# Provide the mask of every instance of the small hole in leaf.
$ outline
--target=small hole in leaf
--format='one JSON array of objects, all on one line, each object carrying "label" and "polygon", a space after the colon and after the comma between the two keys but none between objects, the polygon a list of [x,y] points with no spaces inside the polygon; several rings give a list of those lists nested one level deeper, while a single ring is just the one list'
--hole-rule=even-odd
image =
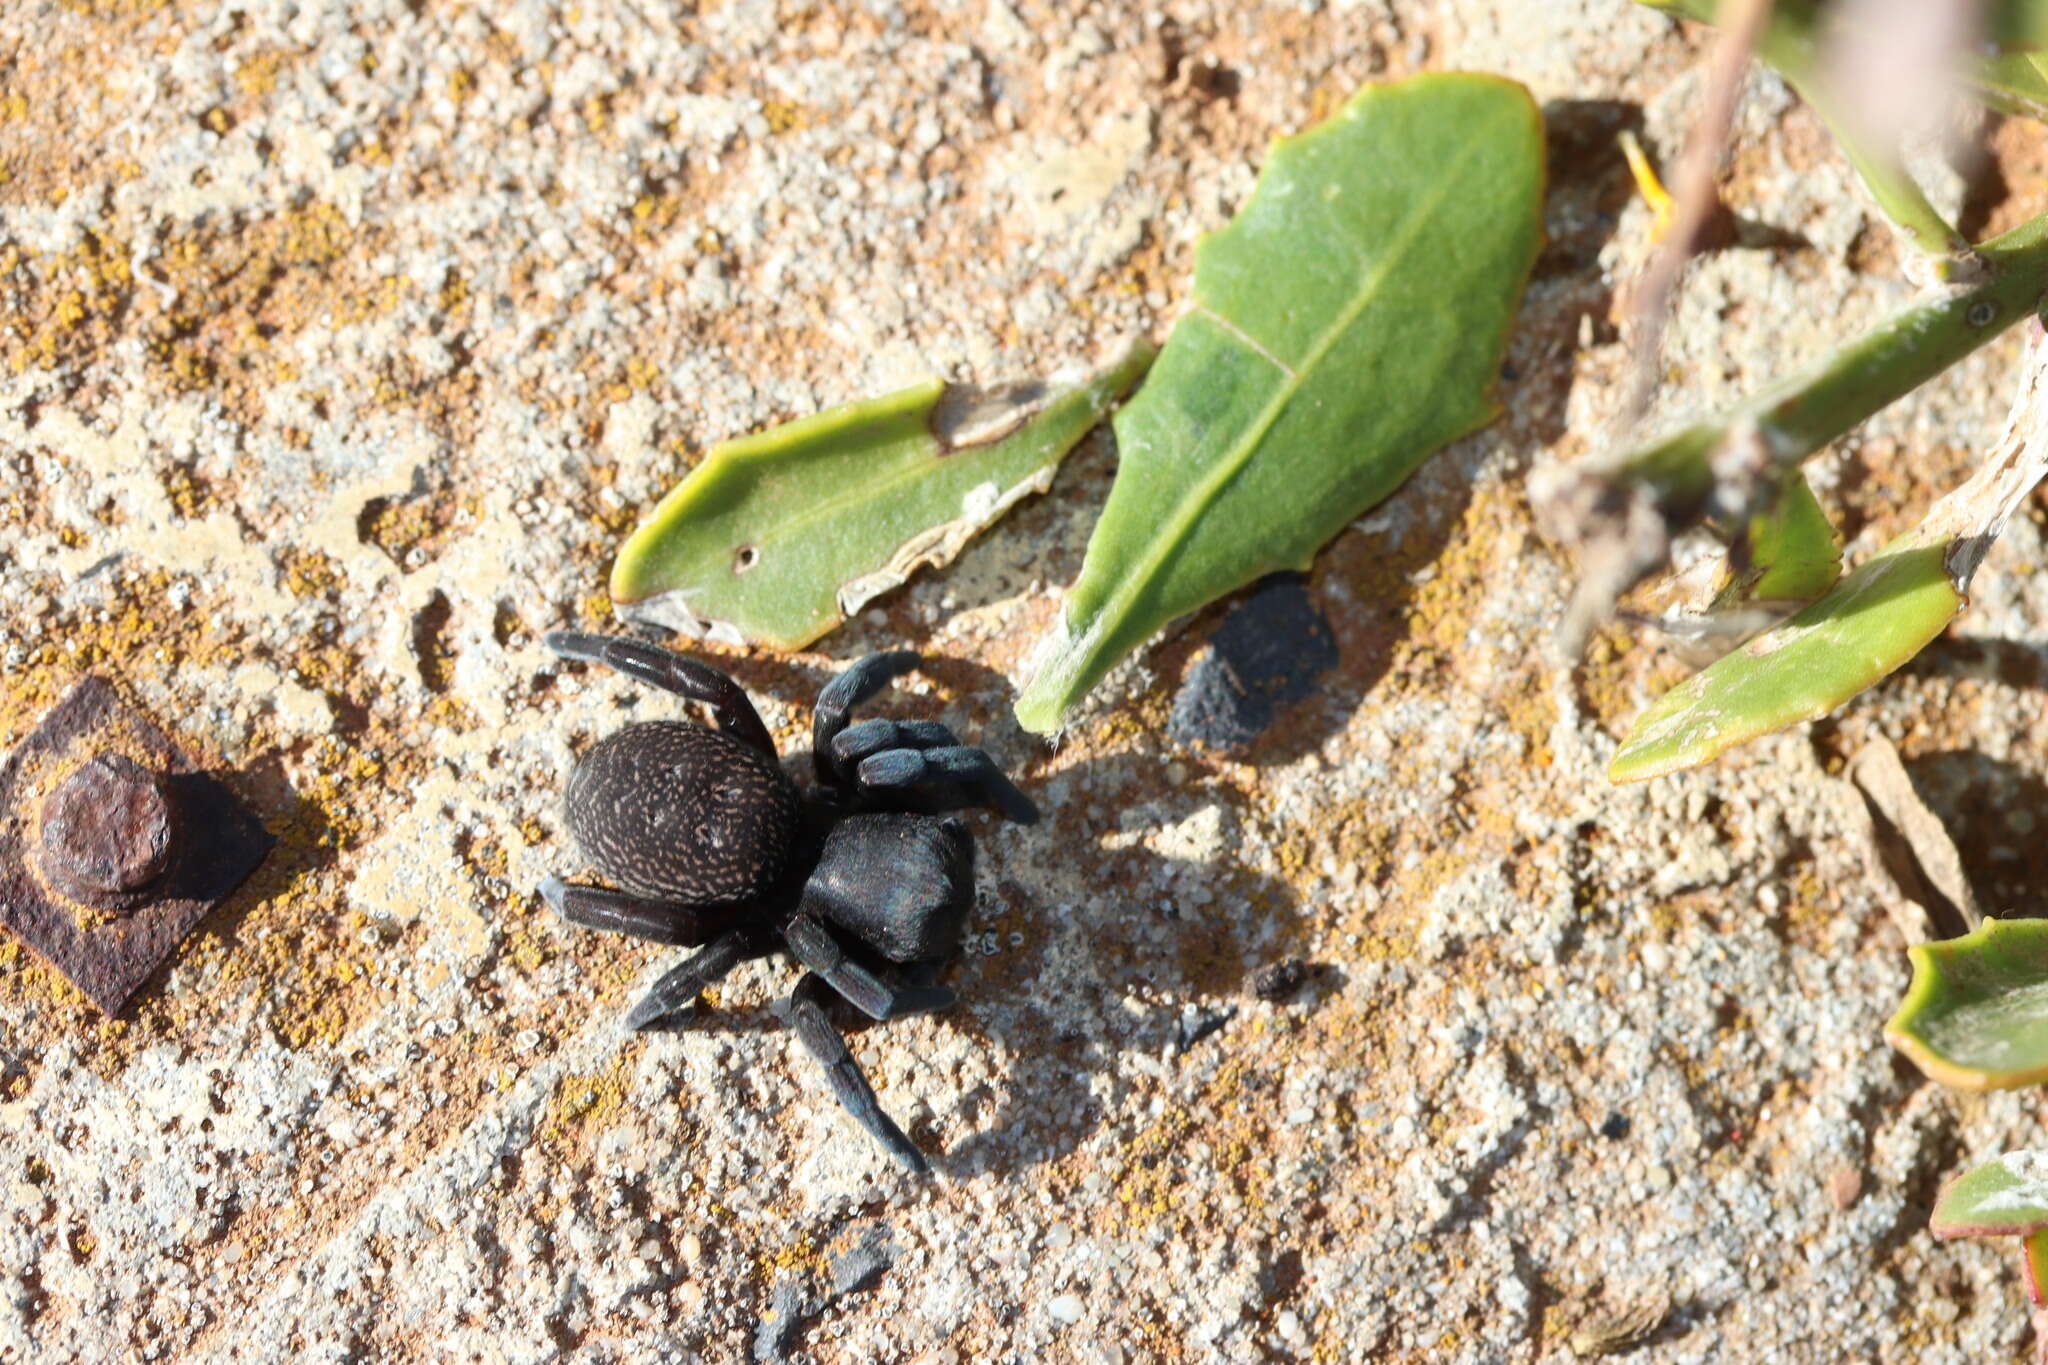
[{"label": "small hole in leaf", "polygon": [[759,550],[753,545],[742,545],[735,551],[733,563],[733,572],[737,574],[745,572],[755,566],[759,559]]}]

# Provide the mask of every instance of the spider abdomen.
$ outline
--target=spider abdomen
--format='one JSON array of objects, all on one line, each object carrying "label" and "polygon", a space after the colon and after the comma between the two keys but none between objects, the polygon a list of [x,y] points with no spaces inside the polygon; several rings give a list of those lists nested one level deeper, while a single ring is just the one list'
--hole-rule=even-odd
[{"label": "spider abdomen", "polygon": [[764,754],[726,735],[686,721],[632,723],[597,743],[579,761],[568,783],[566,802],[568,827],[584,855],[606,876],[635,894],[666,900],[706,903],[744,900],[766,894],[787,869],[800,825],[799,801],[793,786]]},{"label": "spider abdomen", "polygon": [[875,813],[849,816],[833,827],[804,890],[803,909],[821,914],[896,963],[948,959],[957,951],[962,926],[974,894],[974,848],[968,829],[958,821],[908,813]]}]

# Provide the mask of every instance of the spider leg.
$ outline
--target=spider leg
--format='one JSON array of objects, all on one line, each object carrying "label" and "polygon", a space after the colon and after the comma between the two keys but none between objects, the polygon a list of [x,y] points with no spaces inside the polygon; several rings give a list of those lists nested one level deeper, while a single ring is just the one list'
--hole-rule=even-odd
[{"label": "spider leg", "polygon": [[929,1162],[881,1107],[861,1068],[830,1021],[824,1008],[826,981],[819,975],[808,973],[796,984],[784,1007],[785,1015],[803,1045],[824,1069],[837,1100],[895,1160],[918,1175],[930,1175]]},{"label": "spider leg", "polygon": [[959,738],[943,724],[931,721],[898,721],[874,718],[852,724],[838,734],[830,746],[835,770],[843,778],[856,769],[861,761],[877,753],[896,748],[919,750],[961,746]]},{"label": "spider leg", "polygon": [[793,917],[782,931],[785,943],[796,960],[869,1017],[879,1021],[947,1008],[958,998],[952,990],[940,986],[892,987],[867,966],[847,956],[836,938],[822,922],[807,913]]},{"label": "spider leg", "polygon": [[894,679],[919,667],[920,657],[913,651],[893,651],[871,654],[848,667],[821,690],[814,705],[813,738],[813,760],[819,782],[836,787],[846,786],[846,777],[832,761],[833,742],[846,727],[851,709],[873,697]]},{"label": "spider leg", "polygon": [[729,906],[705,908],[678,902],[654,900],[627,893],[567,883],[551,875],[537,888],[550,905],[568,921],[581,926],[677,946],[694,946],[706,942],[743,907]]},{"label": "spider leg", "polygon": [[895,748],[872,754],[858,762],[857,779],[861,788],[906,788],[938,782],[956,783],[965,799],[958,804],[992,806],[1017,824],[1035,824],[1040,815],[1036,807],[983,750],[965,745],[930,749]]},{"label": "spider leg", "polygon": [[626,1017],[626,1026],[636,1031],[645,1029],[693,1004],[704,989],[716,983],[736,965],[759,952],[749,935],[741,930],[734,930],[715,939],[662,976],[633,1007]]},{"label": "spider leg", "polygon": [[562,657],[604,664],[636,680],[708,706],[720,730],[775,759],[777,755],[774,743],[753,704],[739,684],[725,673],[657,646],[628,638],[567,631],[551,631],[544,635],[543,644]]}]

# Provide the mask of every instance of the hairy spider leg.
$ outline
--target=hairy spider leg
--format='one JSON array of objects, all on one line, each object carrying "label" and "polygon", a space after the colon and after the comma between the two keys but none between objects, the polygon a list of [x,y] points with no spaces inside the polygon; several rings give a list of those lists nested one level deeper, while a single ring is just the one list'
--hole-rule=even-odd
[{"label": "hairy spider leg", "polygon": [[837,939],[822,921],[808,914],[797,914],[782,930],[785,943],[794,958],[868,1016],[880,1022],[910,1014],[949,1008],[958,997],[952,990],[940,986],[892,987],[867,966],[847,956]]},{"label": "hairy spider leg", "polygon": [[902,789],[937,783],[954,783],[962,793],[961,805],[989,805],[1017,824],[1035,824],[1040,816],[1035,804],[1017,788],[991,757],[977,747],[954,746],[930,749],[894,748],[871,754],[858,763],[855,775],[860,789]]},{"label": "hairy spider leg", "polygon": [[741,962],[762,953],[753,936],[744,930],[733,930],[707,944],[661,977],[632,1008],[626,1017],[626,1026],[636,1031],[643,1030],[681,1011],[695,1002],[703,990],[716,983]]},{"label": "hairy spider leg", "polygon": [[848,786],[848,777],[833,761],[833,743],[848,723],[849,713],[854,707],[872,698],[893,680],[919,667],[921,657],[911,650],[873,653],[849,666],[821,690],[814,705],[813,738],[813,762],[819,782],[839,789]]},{"label": "hairy spider leg", "polygon": [[557,912],[571,922],[584,927],[631,936],[673,946],[694,946],[704,943],[750,906],[734,905],[703,907],[673,901],[655,900],[628,893],[568,883],[551,875],[540,884],[540,893]]},{"label": "hairy spider leg", "polygon": [[738,683],[725,673],[657,646],[631,639],[568,631],[551,631],[544,635],[543,644],[564,658],[602,663],[638,681],[709,706],[719,729],[773,759],[778,757],[774,743],[750,699]]},{"label": "hairy spider leg", "polygon": [[820,976],[808,972],[793,989],[784,1007],[785,1016],[803,1045],[822,1066],[838,1101],[894,1159],[918,1175],[929,1175],[929,1166],[924,1156],[882,1108],[864,1074],[825,1012],[827,982]]}]

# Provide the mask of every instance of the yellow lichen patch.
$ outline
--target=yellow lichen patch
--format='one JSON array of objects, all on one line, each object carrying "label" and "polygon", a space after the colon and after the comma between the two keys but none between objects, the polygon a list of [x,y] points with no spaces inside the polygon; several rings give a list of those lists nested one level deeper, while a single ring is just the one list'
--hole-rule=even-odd
[{"label": "yellow lichen patch", "polygon": [[575,1151],[592,1138],[615,1125],[630,1112],[628,1078],[639,1051],[639,1045],[628,1042],[605,1069],[590,1073],[572,1073],[564,1076],[535,1126],[537,1140],[565,1151]]},{"label": "yellow lichen patch", "polygon": [[276,89],[281,71],[296,55],[281,48],[264,48],[242,59],[235,72],[235,83],[244,96],[257,97],[269,94]]},{"label": "yellow lichen patch", "polygon": [[1184,1234],[1209,1215],[1205,1206],[1182,1201],[1179,1190],[1189,1182],[1188,1164],[1196,1159],[1189,1149],[1197,1137],[1210,1151],[1204,1162],[1230,1183],[1249,1208],[1263,1203],[1271,1181],[1271,1166],[1262,1159],[1272,1149],[1272,1135],[1261,1092],[1269,1089],[1272,1077],[1263,1068],[1276,1059],[1269,1039],[1254,1058],[1237,1056],[1224,1063],[1195,1096],[1163,1112],[1138,1132],[1120,1155],[1123,1174],[1114,1192],[1114,1203],[1104,1207],[1112,1226],[1138,1230],[1164,1224],[1173,1234]]},{"label": "yellow lichen patch", "polygon": [[87,228],[72,249],[54,253],[20,253],[15,269],[6,273],[0,297],[10,315],[0,336],[0,352],[15,373],[79,362],[109,344],[134,292],[129,243],[117,237]]},{"label": "yellow lichen patch", "polygon": [[190,462],[179,462],[163,470],[160,477],[167,496],[178,515],[188,520],[200,518],[212,510],[215,501],[210,485],[199,476]]},{"label": "yellow lichen patch", "polygon": [[92,19],[111,20],[153,14],[169,8],[173,0],[59,0],[60,6],[71,13]]},{"label": "yellow lichen patch", "polygon": [[324,552],[293,547],[283,547],[276,556],[283,574],[286,589],[296,598],[337,598],[347,581],[339,563]]},{"label": "yellow lichen patch", "polygon": [[[1619,625],[1607,625],[1592,637],[1574,676],[1580,705],[1616,738],[1624,734],[1643,705],[1645,689],[1652,695],[1662,691],[1657,679],[1644,677],[1650,661],[1632,632]],[[1691,671],[1675,660],[1667,660],[1659,671],[1667,686],[1683,680]]]},{"label": "yellow lichen patch", "polygon": [[481,497],[444,482],[422,494],[398,498],[374,498],[364,505],[357,528],[362,539],[379,547],[402,569],[417,569],[437,558],[450,543],[476,526],[480,513]]},{"label": "yellow lichen patch", "polygon": [[[336,915],[329,907],[324,886],[309,878],[264,906],[267,919],[291,928],[264,941],[256,951],[257,961],[242,963],[244,969],[259,971],[271,1004],[271,1025],[280,1042],[295,1050],[336,1046],[399,996],[398,967],[417,949],[410,933],[388,937],[367,915],[353,912]],[[289,947],[272,947],[282,939]]]},{"label": "yellow lichen patch", "polygon": [[356,325],[391,312],[402,302],[411,286],[405,276],[385,275],[335,300],[333,316],[338,326]]},{"label": "yellow lichen patch", "polygon": [[243,224],[205,220],[165,235],[148,265],[164,292],[146,294],[148,351],[159,376],[175,391],[211,391],[235,414],[252,422],[260,420],[270,390],[297,377],[286,341],[360,291],[344,261],[369,244],[332,203],[314,200]]}]

